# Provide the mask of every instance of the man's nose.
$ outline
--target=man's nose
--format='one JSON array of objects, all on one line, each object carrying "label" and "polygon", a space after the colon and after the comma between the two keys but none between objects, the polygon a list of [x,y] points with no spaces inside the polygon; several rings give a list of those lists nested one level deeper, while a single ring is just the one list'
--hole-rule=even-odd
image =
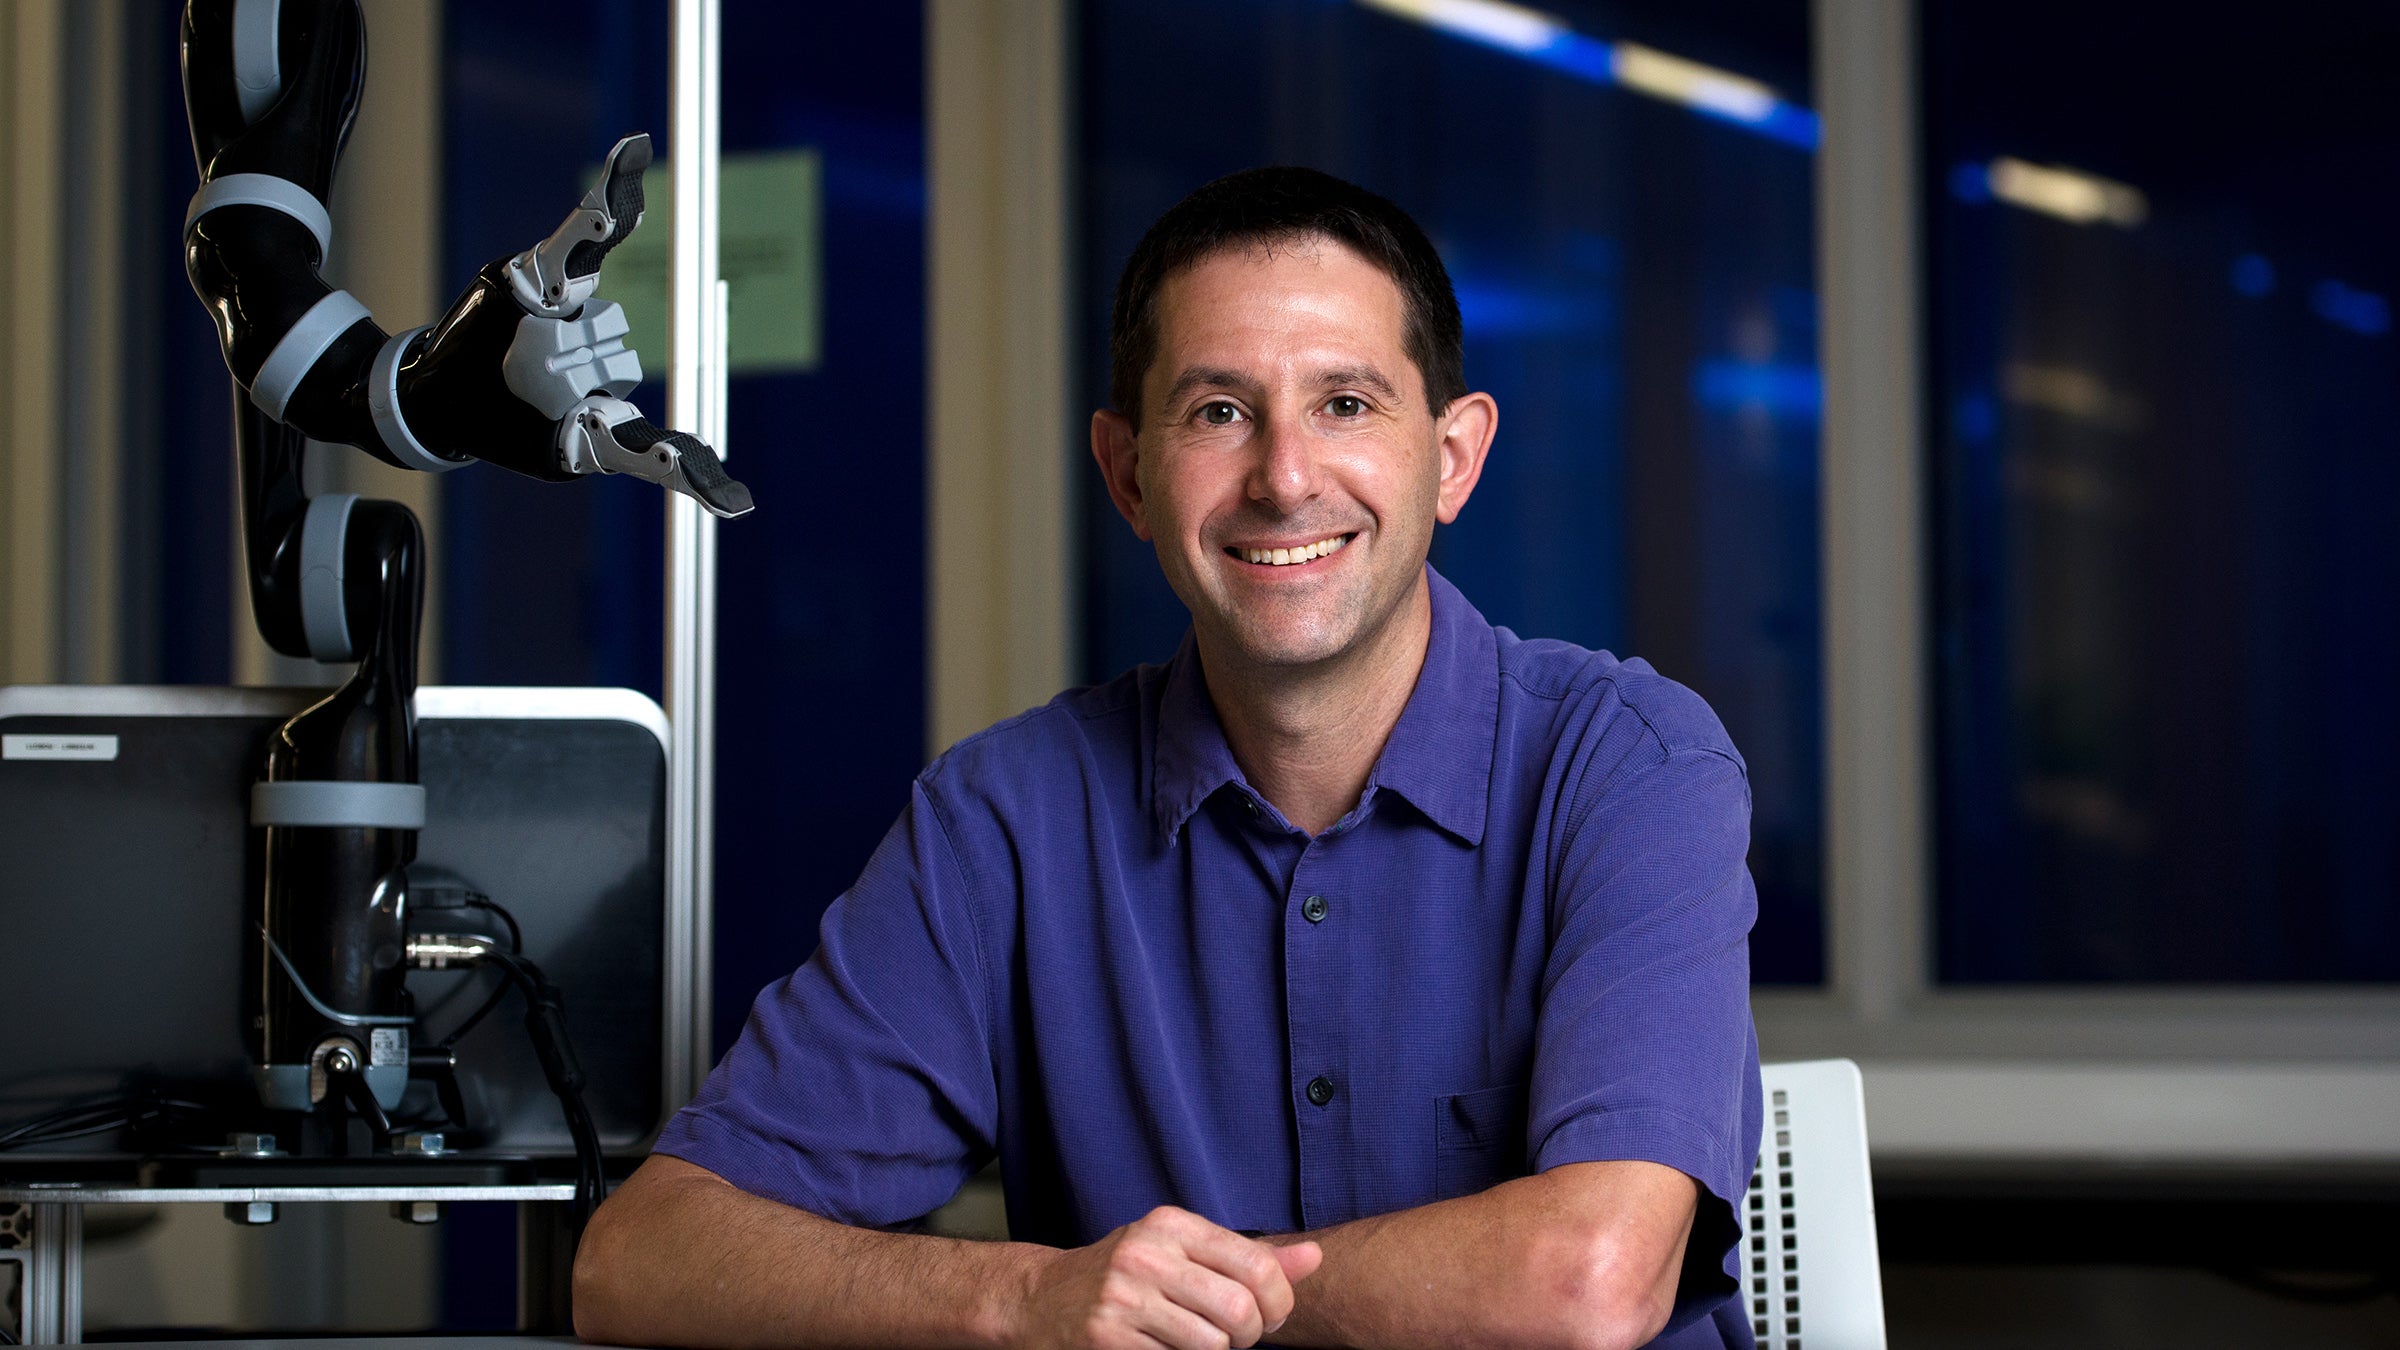
[{"label": "man's nose", "polygon": [[1249,496],[1274,508],[1280,514],[1289,514],[1320,493],[1323,470],[1318,446],[1303,415],[1279,413],[1261,420],[1249,486]]}]

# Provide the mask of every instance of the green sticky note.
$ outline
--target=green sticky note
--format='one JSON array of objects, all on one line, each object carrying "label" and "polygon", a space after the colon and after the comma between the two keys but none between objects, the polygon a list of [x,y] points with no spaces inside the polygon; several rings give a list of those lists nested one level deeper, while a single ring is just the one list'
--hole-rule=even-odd
[{"label": "green sticky note", "polygon": [[[822,357],[821,156],[813,149],[725,155],[720,162],[719,265],[728,286],[728,366],[733,375],[814,370]],[[645,176],[645,223],[606,257],[597,295],[621,304],[632,327],[628,342],[641,354],[646,382],[662,380],[668,363],[667,331],[672,165],[655,161]],[[596,182],[596,165],[585,176]]]}]

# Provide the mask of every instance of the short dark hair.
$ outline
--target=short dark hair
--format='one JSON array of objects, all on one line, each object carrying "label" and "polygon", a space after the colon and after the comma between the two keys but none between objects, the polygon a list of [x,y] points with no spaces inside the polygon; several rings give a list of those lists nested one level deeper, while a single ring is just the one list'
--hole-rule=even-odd
[{"label": "short dark hair", "polygon": [[1201,186],[1158,219],[1133,251],[1117,285],[1110,332],[1111,396],[1117,410],[1139,428],[1142,384],[1157,354],[1156,306],[1158,293],[1170,276],[1219,252],[1318,238],[1338,241],[1380,268],[1398,285],[1404,300],[1403,347],[1422,376],[1433,414],[1467,392],[1463,368],[1463,326],[1450,278],[1430,239],[1405,211],[1381,196],[1317,170],[1291,165],[1239,171]]}]

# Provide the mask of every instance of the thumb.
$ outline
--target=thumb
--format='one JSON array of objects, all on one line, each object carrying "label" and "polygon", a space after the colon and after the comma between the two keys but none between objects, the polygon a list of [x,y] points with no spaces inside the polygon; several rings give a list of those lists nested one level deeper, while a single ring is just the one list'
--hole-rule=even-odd
[{"label": "thumb", "polygon": [[1316,1271],[1322,1263],[1323,1253],[1319,1243],[1310,1241],[1287,1245],[1274,1246],[1273,1250],[1288,1282],[1297,1283]]}]

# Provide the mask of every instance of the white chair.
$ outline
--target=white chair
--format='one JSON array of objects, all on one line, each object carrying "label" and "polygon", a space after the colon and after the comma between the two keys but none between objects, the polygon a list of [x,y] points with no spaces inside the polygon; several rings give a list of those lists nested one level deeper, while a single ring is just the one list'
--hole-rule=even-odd
[{"label": "white chair", "polygon": [[1873,1200],[1866,1140],[1862,1075],[1854,1061],[1839,1059],[1762,1065],[1765,1111],[1761,1150],[1744,1212],[1745,1293],[1759,1350],[1883,1350],[1886,1344]]}]

